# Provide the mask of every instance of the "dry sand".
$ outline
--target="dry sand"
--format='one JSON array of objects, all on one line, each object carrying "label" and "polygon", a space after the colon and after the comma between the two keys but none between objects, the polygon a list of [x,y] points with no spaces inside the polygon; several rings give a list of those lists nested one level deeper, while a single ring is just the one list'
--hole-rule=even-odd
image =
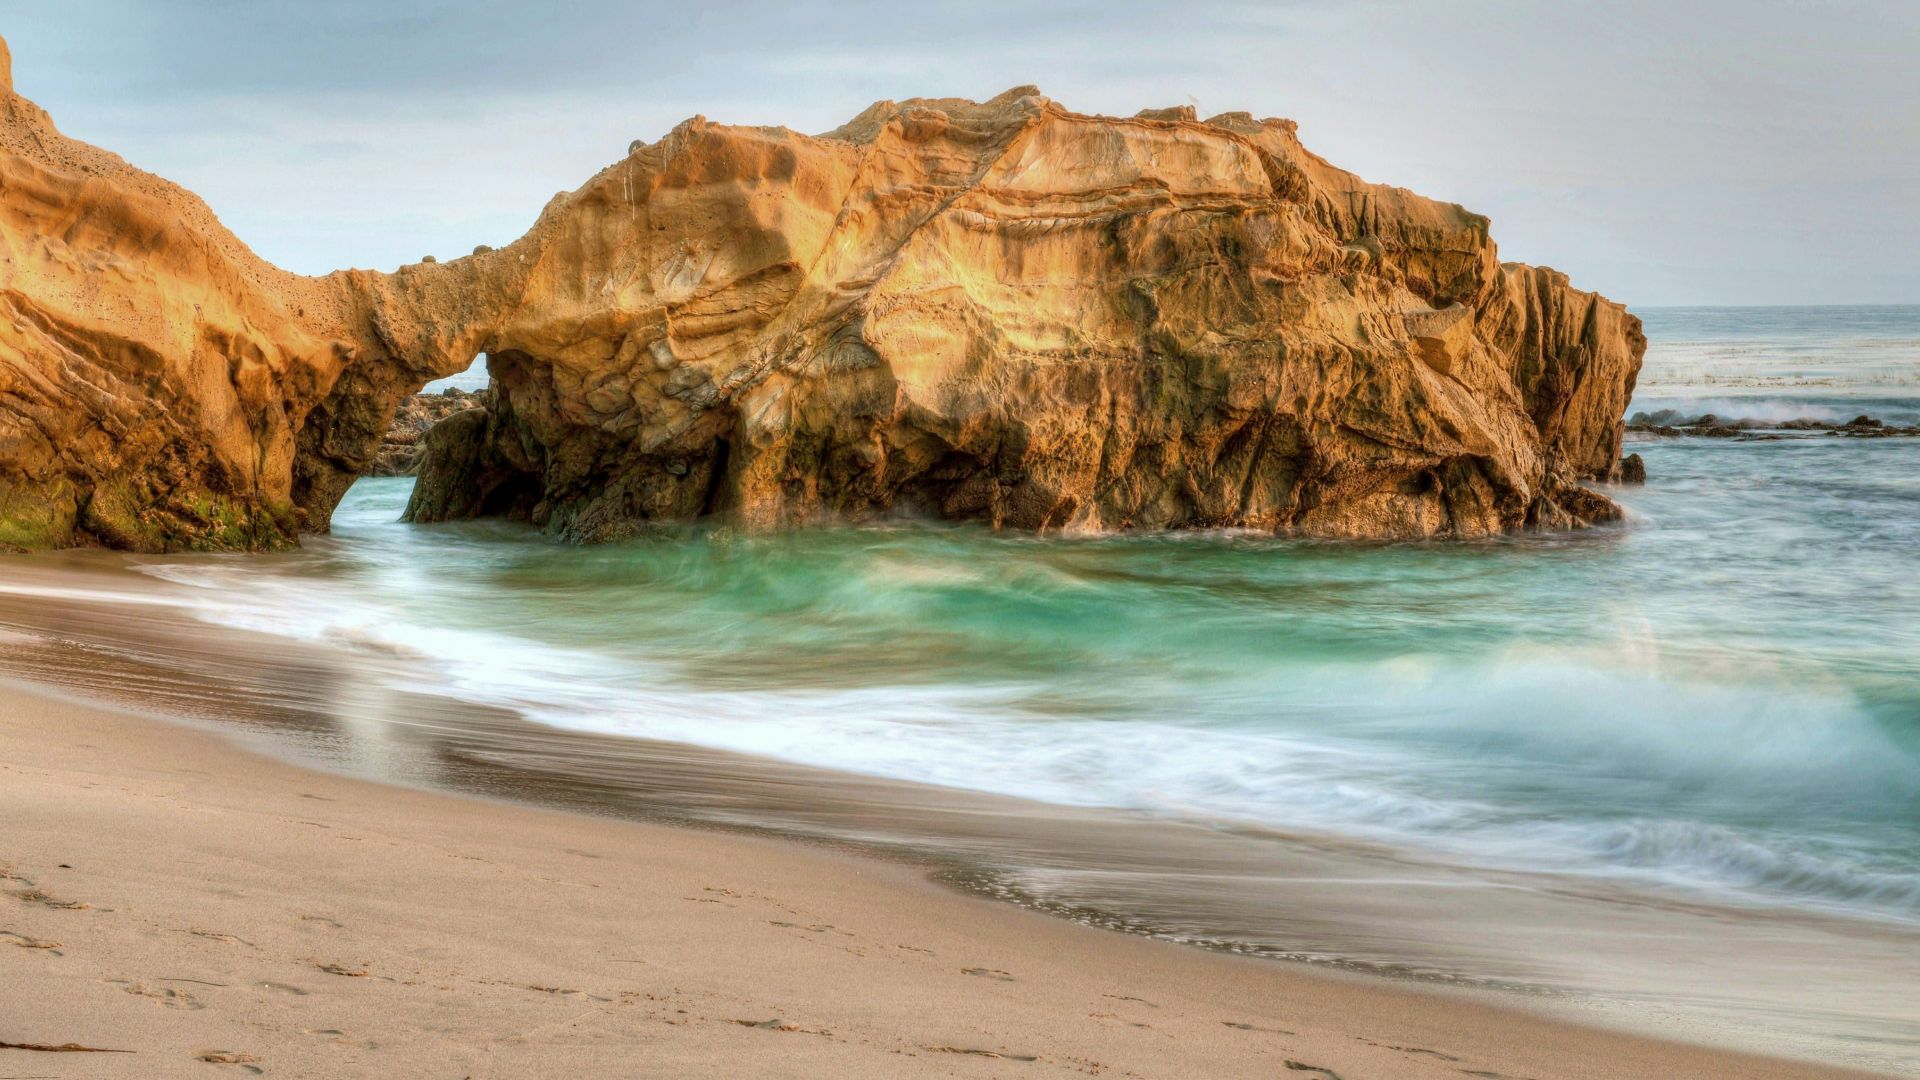
[{"label": "dry sand", "polygon": [[126,1053],[0,1049],[0,1077],[156,1077],[266,1074],[293,1077],[1297,1077],[1308,1080],[1408,1077],[1835,1077],[1845,1070],[1741,1056],[1572,1025],[1498,1000],[1207,952],[1080,926],[937,887],[915,866],[753,836],[613,821],[386,786],[302,769],[240,750],[200,730],[0,686],[0,1044],[78,1045]]}]

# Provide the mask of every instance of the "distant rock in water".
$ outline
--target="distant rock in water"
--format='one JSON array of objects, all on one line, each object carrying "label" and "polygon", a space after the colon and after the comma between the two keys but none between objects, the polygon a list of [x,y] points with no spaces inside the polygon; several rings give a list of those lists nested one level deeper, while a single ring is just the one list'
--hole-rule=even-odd
[{"label": "distant rock in water", "polygon": [[455,413],[483,407],[486,397],[485,391],[465,391],[450,387],[440,392],[415,394],[403,401],[382,441],[376,458],[365,474],[372,476],[411,476],[417,473],[424,437],[431,428]]},{"label": "distant rock in water", "polygon": [[1628,420],[1626,430],[1634,433],[1673,437],[1729,438],[1763,441],[1777,441],[1795,434],[1814,433],[1863,438],[1920,436],[1920,426],[1893,426],[1864,413],[1845,423],[1799,418],[1782,421],[1747,418],[1729,419],[1712,414],[1689,415],[1671,408],[1653,412],[1636,412]]},{"label": "distant rock in water", "polygon": [[1484,216],[1347,174],[1303,148],[1290,121],[1161,109],[1122,119],[1077,114],[1024,86],[981,104],[952,98],[881,102],[824,136],[689,120],[548,204],[526,237],[459,259],[303,278],[257,258],[190,193],[58,132],[44,113],[0,84],[0,296],[0,542],[33,547],[94,543],[145,550],[288,547],[300,531],[321,531],[352,479],[379,467],[397,408],[423,385],[487,354],[494,385],[484,411],[455,413],[426,438],[415,520],[506,514],[582,542],[622,536],[648,523],[710,516],[752,529],[909,514],[1049,531],[1238,526],[1325,537],[1466,536],[1605,521],[1618,510],[1581,481],[1612,476],[1645,343],[1638,318],[1549,270],[1499,262]]},{"label": "distant rock in water", "polygon": [[1831,429],[1836,434],[1865,438],[1894,437],[1909,437],[1920,436],[1920,425],[1910,426],[1894,426],[1867,415],[1860,415],[1847,423]]}]

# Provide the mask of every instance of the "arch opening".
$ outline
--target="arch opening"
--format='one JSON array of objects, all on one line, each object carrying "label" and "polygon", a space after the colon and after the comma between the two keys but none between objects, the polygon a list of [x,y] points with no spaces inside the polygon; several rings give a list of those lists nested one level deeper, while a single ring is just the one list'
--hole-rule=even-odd
[{"label": "arch opening", "polygon": [[299,435],[300,450],[294,465],[293,497],[307,532],[326,533],[334,510],[360,477],[405,477],[417,474],[429,431],[443,419],[483,405],[489,386],[488,355],[478,352],[466,367],[436,378],[430,370],[396,382],[390,368],[376,380],[364,366],[350,369],[341,378],[331,394],[308,415]]}]

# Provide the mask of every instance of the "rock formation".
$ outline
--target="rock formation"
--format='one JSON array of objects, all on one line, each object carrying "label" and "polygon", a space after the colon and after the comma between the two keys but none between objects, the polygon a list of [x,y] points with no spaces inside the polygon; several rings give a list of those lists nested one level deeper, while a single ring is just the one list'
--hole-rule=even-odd
[{"label": "rock formation", "polygon": [[371,476],[416,476],[425,444],[425,436],[436,425],[457,413],[482,407],[485,402],[485,393],[450,388],[438,393],[417,393],[403,401],[383,437],[374,460],[364,474]]},{"label": "rock formation", "polygon": [[1627,420],[1625,431],[1640,435],[1737,439],[1745,441],[1782,441],[1814,434],[1866,439],[1920,437],[1920,425],[1889,424],[1870,415],[1861,414],[1844,423],[1807,417],[1786,420],[1750,418],[1723,418],[1713,414],[1689,415],[1674,409],[1662,409],[1653,413],[1637,412]]},{"label": "rock formation", "polygon": [[95,544],[147,551],[191,549],[271,549],[292,546],[301,529],[324,530],[332,508],[353,478],[370,464],[398,403],[430,379],[465,368],[471,359],[438,358],[425,370],[385,350],[366,289],[381,275],[338,274],[312,279],[273,268],[244,247],[197,197],[102,150],[62,136],[45,113],[13,91],[9,53],[0,41],[0,546],[35,548]]},{"label": "rock formation", "polygon": [[1338,170],[1301,147],[1291,122],[1157,109],[1128,119],[1076,115],[1026,87],[981,103],[948,99],[881,102],[824,136],[689,120],[551,202],[519,242],[448,261],[306,279],[256,258],[194,196],[59,132],[0,80],[0,542],[31,547],[93,542],[143,549],[283,546],[325,524],[348,484],[371,466],[399,403],[426,382],[489,355],[489,407],[457,413],[431,432],[410,516],[418,520],[507,513],[579,541],[709,514],[753,529],[908,513],[1028,529],[1108,529],[1227,525],[1336,537],[1466,536],[1595,522],[1616,510],[1579,483],[1617,468],[1624,413],[1645,344],[1636,318],[1549,270],[1499,263],[1485,218]]}]

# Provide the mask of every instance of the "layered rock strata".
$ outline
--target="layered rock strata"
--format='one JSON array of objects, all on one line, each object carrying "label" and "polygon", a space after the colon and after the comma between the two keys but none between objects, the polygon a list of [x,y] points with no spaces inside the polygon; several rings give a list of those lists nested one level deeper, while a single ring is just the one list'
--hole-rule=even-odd
[{"label": "layered rock strata", "polygon": [[1126,119],[1075,114],[1026,87],[980,103],[952,99],[882,102],[824,136],[689,120],[550,202],[525,238],[460,259],[306,279],[266,265],[226,231],[196,197],[63,136],[7,84],[0,151],[0,541],[30,547],[92,542],[144,549],[286,546],[300,529],[321,531],[347,484],[371,467],[401,401],[486,352],[493,381],[486,408],[459,412],[429,433],[411,516],[419,521],[502,513],[580,541],[620,537],[648,524],[708,517],[755,529],[906,514],[1066,531],[1228,525],[1328,537],[1467,536],[1604,521],[1615,508],[1580,482],[1612,474],[1644,341],[1637,318],[1550,270],[1499,263],[1485,217],[1344,173],[1301,147],[1291,122],[1160,109]]}]

